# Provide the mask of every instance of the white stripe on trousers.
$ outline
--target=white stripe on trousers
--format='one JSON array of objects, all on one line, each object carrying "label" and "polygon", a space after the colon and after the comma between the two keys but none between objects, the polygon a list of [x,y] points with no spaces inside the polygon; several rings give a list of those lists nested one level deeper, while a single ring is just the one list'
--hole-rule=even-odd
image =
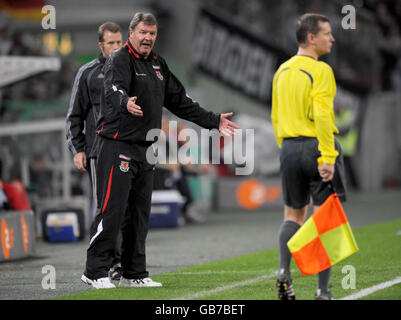
[{"label": "white stripe on trousers", "polygon": [[[91,173],[92,189],[92,194],[93,200],[97,210],[97,188],[96,169],[96,159],[94,158],[90,158],[90,166],[91,170],[90,175]],[[98,225],[96,234],[90,239],[90,245],[96,239],[103,230],[102,220],[101,220]]]},{"label": "white stripe on trousers", "polygon": [[98,225],[96,234],[90,239],[90,244],[89,242],[90,246],[94,240],[98,237],[103,230],[102,220],[101,220]]},{"label": "white stripe on trousers", "polygon": [[93,202],[94,200],[97,208],[97,185],[96,166],[96,159],[94,158],[90,158],[90,163],[91,173],[90,171],[91,176],[92,186],[92,192]]}]

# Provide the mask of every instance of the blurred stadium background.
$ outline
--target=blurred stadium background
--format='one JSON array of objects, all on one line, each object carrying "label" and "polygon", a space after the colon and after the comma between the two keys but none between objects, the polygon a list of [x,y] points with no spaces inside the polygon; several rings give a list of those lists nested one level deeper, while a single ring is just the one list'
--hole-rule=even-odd
[{"label": "blurred stadium background", "polygon": [[[334,70],[338,87],[335,105],[341,141],[345,152],[350,190],[360,192],[378,192],[401,187],[401,0],[377,0],[291,0],[273,1],[251,0],[157,0],[119,1],[94,0],[80,1],[42,0],[18,1],[0,0],[0,178],[5,186],[23,186],[29,201],[20,208],[9,198],[2,201],[3,210],[33,210],[33,228],[37,237],[43,236],[41,214],[49,208],[71,207],[83,209],[87,228],[93,214],[90,202],[90,188],[88,176],[75,170],[65,140],[65,121],[74,77],[79,67],[98,56],[97,27],[105,21],[113,21],[120,25],[126,42],[129,22],[136,11],[153,12],[159,21],[159,33],[155,51],[165,57],[171,69],[185,85],[189,94],[204,107],[215,112],[235,111],[234,120],[244,129],[255,129],[254,157],[245,161],[254,163],[254,173],[249,176],[235,176],[235,169],[245,163],[199,166],[193,164],[180,169],[178,173],[186,177],[193,200],[191,222],[200,222],[207,218],[204,212],[213,211],[269,209],[281,207],[278,153],[270,121],[270,104],[271,82],[274,72],[281,62],[296,53],[295,26],[298,17],[305,12],[323,13],[330,18],[336,43],[331,54],[323,58]],[[56,11],[56,29],[42,29],[42,8],[46,5],[53,5]],[[346,5],[352,5],[356,11],[356,29],[343,29],[341,22],[345,15],[341,9]],[[160,175],[164,189],[169,189],[168,179],[178,176],[174,167]],[[233,148],[232,144],[220,142],[220,148]],[[170,121],[174,117],[166,112],[165,118]],[[184,127],[192,124],[180,122]]]}]

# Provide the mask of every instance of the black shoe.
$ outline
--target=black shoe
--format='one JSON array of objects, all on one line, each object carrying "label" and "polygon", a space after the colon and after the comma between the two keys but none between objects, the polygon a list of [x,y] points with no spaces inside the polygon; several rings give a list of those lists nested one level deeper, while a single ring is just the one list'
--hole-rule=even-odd
[{"label": "black shoe", "polygon": [[111,281],[119,281],[121,278],[122,272],[122,268],[120,263],[117,263],[110,269],[108,275]]},{"label": "black shoe", "polygon": [[323,292],[321,289],[317,289],[315,295],[315,300],[334,300],[330,291],[329,289],[327,292]]},{"label": "black shoe", "polygon": [[278,290],[278,296],[279,300],[295,300],[295,294],[290,275],[284,269],[280,269],[278,275],[278,277],[276,282],[276,286]]}]

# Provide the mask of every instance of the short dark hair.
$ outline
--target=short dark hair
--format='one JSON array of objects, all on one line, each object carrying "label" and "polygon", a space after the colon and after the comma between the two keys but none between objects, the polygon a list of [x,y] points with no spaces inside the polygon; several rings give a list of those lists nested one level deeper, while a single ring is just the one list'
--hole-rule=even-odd
[{"label": "short dark hair", "polygon": [[150,13],[147,13],[137,12],[132,19],[129,26],[129,29],[134,30],[139,23],[142,22],[147,25],[156,25],[157,27],[157,21],[154,15]]},{"label": "short dark hair", "polygon": [[319,22],[329,22],[329,20],[326,16],[319,14],[309,13],[305,13],[307,14],[302,15],[298,21],[297,23],[296,30],[296,37],[299,45],[300,44],[305,44],[307,41],[307,36],[310,32],[314,35],[316,35],[320,30]]},{"label": "short dark hair", "polygon": [[99,26],[98,31],[98,36],[99,42],[103,42],[104,40],[104,33],[106,30],[112,32],[112,33],[116,33],[121,32],[120,26],[117,24],[113,22],[106,22]]}]

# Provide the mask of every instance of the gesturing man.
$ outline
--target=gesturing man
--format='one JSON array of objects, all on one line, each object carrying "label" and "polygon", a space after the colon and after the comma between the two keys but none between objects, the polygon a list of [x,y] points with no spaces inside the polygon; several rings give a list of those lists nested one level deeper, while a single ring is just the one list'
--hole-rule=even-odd
[{"label": "gesturing man", "polygon": [[[335,140],[334,134],[339,132],[334,124],[334,114],[333,105],[336,89],[335,79],[331,67],[324,62],[318,61],[318,57],[330,52],[334,39],[331,32],[329,21],[325,16],[316,14],[305,14],[299,19],[296,29],[296,35],[299,46],[298,54],[282,64],[275,74],[272,87],[272,105],[271,116],[277,142],[281,149],[280,160],[281,164],[282,186],[284,202],[284,220],[279,232],[279,271],[277,281],[278,295],[280,300],[295,300],[295,295],[290,275],[291,254],[287,246],[287,242],[296,232],[304,222],[306,218],[308,205],[311,197],[316,210],[332,192],[329,181],[333,183],[341,200],[345,200],[344,166],[340,146]],[[323,300],[333,299],[328,287],[330,268],[319,273],[318,280],[318,287],[314,299]]]},{"label": "gesturing man", "polygon": [[146,151],[155,142],[145,139],[149,130],[161,128],[162,108],[165,107],[177,116],[209,129],[215,128],[228,135],[232,135],[238,126],[227,119],[232,113],[218,115],[207,111],[189,97],[179,80],[172,74],[163,58],[152,51],[157,37],[157,22],[154,16],[148,13],[136,13],[129,25],[129,39],[123,47],[111,54],[104,67],[104,93],[102,97],[100,117],[98,121],[98,140],[99,144],[97,163],[98,181],[102,181],[101,211],[96,218],[97,228],[95,233],[91,235],[90,245],[87,251],[86,269],[81,279],[97,288],[115,288],[107,276],[119,226],[122,220],[122,254],[121,258],[122,274],[119,285],[130,287],[159,287],[163,285],[152,280],[146,268],[145,242],[148,230],[153,182],[153,166],[149,164],[146,158]]}]

